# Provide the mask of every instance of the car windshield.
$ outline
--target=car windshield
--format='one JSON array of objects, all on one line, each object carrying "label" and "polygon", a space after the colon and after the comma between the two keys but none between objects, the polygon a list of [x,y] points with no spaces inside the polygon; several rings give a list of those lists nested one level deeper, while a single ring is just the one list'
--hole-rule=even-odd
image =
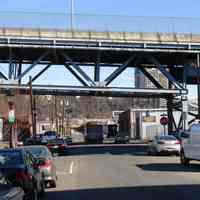
[{"label": "car windshield", "polygon": [[15,165],[22,164],[22,157],[20,152],[16,151],[8,151],[4,152],[0,152],[0,165]]},{"label": "car windshield", "polygon": [[48,152],[46,148],[44,147],[29,147],[31,148],[26,148],[27,152],[28,151],[36,157],[43,157],[48,155]]},{"label": "car windshield", "polygon": [[176,140],[177,139],[173,136],[161,136],[157,138],[159,139],[157,140],[168,140],[168,141],[172,140]]}]

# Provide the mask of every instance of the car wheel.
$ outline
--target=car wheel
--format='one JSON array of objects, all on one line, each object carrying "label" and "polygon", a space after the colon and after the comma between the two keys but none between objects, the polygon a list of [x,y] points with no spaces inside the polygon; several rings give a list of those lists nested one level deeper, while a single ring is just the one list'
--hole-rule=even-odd
[{"label": "car wheel", "polygon": [[153,148],[151,152],[151,155],[154,156],[158,156],[159,154],[159,152],[155,149],[157,148]]},{"label": "car wheel", "polygon": [[185,166],[189,166],[190,162],[190,160],[189,159],[185,157],[185,154],[183,150],[181,150],[180,154],[180,158],[181,164]]},{"label": "car wheel", "polygon": [[56,188],[57,184],[56,185],[56,180],[52,180],[50,183],[50,188]]},{"label": "car wheel", "polygon": [[152,154],[152,153],[151,149],[148,149],[147,151],[147,155],[151,156]]}]

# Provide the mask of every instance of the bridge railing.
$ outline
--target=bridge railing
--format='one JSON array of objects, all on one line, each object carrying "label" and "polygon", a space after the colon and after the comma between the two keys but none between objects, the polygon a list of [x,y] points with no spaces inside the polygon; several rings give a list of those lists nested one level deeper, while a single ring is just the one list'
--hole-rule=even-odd
[{"label": "bridge railing", "polygon": [[74,14],[72,18],[70,14],[54,13],[41,13],[11,12],[0,12],[0,27],[2,28],[6,27],[7,28],[11,27],[22,28],[30,28],[53,29],[60,29],[80,31],[95,31],[126,32],[153,32],[176,33],[200,33],[200,19],[196,18],[184,18],[162,17],[139,17],[125,16],[97,15],[92,15]]}]

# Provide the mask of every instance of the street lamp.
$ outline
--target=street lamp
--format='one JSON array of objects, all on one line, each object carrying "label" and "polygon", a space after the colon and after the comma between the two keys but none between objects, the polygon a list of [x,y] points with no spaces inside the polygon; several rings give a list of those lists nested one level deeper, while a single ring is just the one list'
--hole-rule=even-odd
[{"label": "street lamp", "polygon": [[71,31],[73,31],[73,27],[74,17],[74,0],[70,0],[70,25]]}]

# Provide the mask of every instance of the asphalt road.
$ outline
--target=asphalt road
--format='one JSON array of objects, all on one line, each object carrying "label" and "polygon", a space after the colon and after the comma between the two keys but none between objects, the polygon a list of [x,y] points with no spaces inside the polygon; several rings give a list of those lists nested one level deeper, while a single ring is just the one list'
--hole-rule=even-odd
[{"label": "asphalt road", "polygon": [[146,155],[146,147],[142,145],[128,145],[116,146],[103,145],[99,146],[89,146],[83,147],[79,146],[70,148],[68,156],[56,157],[55,160],[57,166],[58,180],[58,187],[55,189],[51,189],[47,190],[45,199],[52,200],[58,199],[61,200],[112,200],[131,200],[135,199],[144,200],[193,200],[200,199],[200,163],[193,163],[190,168],[184,167],[179,164],[179,158],[174,156],[151,157]]}]

